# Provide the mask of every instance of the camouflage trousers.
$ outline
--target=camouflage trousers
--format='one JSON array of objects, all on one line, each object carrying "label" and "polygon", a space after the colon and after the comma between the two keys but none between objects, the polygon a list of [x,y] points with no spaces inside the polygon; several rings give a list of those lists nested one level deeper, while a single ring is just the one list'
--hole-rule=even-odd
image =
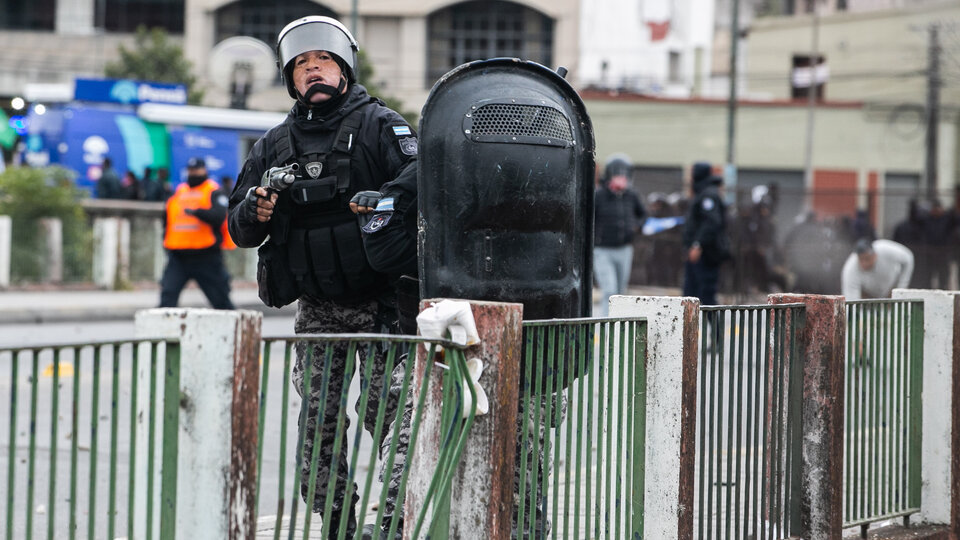
[{"label": "camouflage trousers", "polygon": [[[299,458],[301,473],[301,492],[303,499],[307,502],[311,464],[314,457],[314,443],[321,404],[323,408],[317,454],[317,472],[313,512],[323,512],[334,455],[334,446],[338,420],[343,417],[344,429],[338,452],[333,507],[338,510],[342,508],[348,473],[346,428],[351,424],[347,415],[347,393],[353,373],[358,369],[362,379],[368,362],[373,362],[370,380],[361,379],[361,388],[369,391],[369,397],[362,421],[364,428],[373,436],[380,397],[384,382],[385,354],[378,346],[357,348],[357,361],[347,362],[348,343],[331,343],[332,354],[328,355],[326,344],[318,343],[312,347],[312,356],[309,395],[304,397],[305,365],[309,344],[300,341],[296,345],[296,359],[292,374],[294,387],[307,404],[301,411],[299,423],[300,436],[303,443],[303,454]],[[295,332],[299,334],[332,333],[383,333],[384,322],[380,304],[376,300],[354,305],[341,305],[334,302],[300,299],[295,322]],[[328,357],[330,362],[325,399],[322,394],[324,373]],[[396,413],[396,402],[388,402],[386,408],[387,418]],[[351,362],[353,368],[349,374],[345,370]],[[379,448],[381,441],[375,441],[375,448]],[[354,500],[356,500],[356,485],[354,485]]]},{"label": "camouflage trousers", "polygon": [[[512,520],[512,538],[535,539],[546,539],[549,535],[551,525],[545,511],[546,503],[546,486],[552,466],[552,445],[556,442],[555,431],[566,417],[567,402],[566,393],[562,392],[523,399],[518,403]],[[409,391],[399,425],[391,424],[388,436],[381,442],[381,455],[386,456],[395,431],[399,428],[396,457],[392,468],[388,473],[385,460],[381,462],[380,478],[388,492],[385,507],[384,525],[389,526],[389,519],[397,510],[402,513],[403,497],[399,490],[409,448],[414,404],[411,391]],[[398,400],[405,373],[404,359],[396,366],[391,377],[390,398],[395,404]],[[522,489],[524,510],[523,523],[518,527],[519,509]],[[524,454],[526,467],[521,487],[521,466]],[[524,422],[525,409],[528,416]]]}]

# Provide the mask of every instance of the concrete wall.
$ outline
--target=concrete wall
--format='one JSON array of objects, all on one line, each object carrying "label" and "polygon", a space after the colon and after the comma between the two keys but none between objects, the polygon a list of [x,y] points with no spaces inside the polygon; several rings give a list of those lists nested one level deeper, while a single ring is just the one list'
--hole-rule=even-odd
[{"label": "concrete wall", "polygon": [[[727,142],[727,104],[723,101],[681,101],[638,99],[586,93],[587,111],[594,125],[599,161],[613,152],[623,152],[631,156],[637,164],[658,165],[688,165],[700,159],[723,163]],[[883,108],[863,105],[849,104],[819,107],[816,113],[814,164],[817,168],[910,172],[921,173],[924,161],[923,134],[902,136],[915,128],[913,120],[898,116]],[[775,103],[742,103],[738,109],[736,154],[740,168],[803,169],[806,108],[801,104],[779,102]],[[950,188],[954,183],[955,157],[948,150],[956,145],[956,130],[945,121],[940,130],[941,155],[940,186]]]},{"label": "concrete wall", "polygon": [[960,517],[956,509],[960,508],[960,460],[957,456],[957,439],[960,434],[960,398],[957,394],[960,389],[960,328],[960,292],[952,291],[905,289],[898,289],[893,292],[894,299],[922,299],[924,303],[923,383],[922,392],[921,509],[920,517],[922,522],[952,525],[955,531],[960,527]]}]

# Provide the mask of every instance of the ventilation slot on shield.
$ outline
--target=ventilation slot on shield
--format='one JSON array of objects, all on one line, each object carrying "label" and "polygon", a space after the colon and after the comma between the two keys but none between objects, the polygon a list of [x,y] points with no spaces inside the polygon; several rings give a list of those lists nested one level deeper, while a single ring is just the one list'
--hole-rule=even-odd
[{"label": "ventilation slot on shield", "polygon": [[567,146],[573,144],[572,128],[568,119],[560,110],[544,106],[507,103],[485,104],[466,115],[464,126],[464,133],[476,142],[512,142],[528,144],[541,144],[555,146]]}]

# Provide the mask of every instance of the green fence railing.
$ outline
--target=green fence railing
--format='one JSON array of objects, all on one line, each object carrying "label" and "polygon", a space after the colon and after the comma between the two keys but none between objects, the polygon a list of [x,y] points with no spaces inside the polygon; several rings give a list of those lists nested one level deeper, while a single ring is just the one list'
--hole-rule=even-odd
[{"label": "green fence railing", "polygon": [[[463,419],[461,413],[464,392],[475,399],[473,387],[461,384],[468,379],[464,355],[454,343],[410,336],[363,334],[335,335],[330,334],[264,338],[261,377],[257,497],[258,535],[279,538],[346,538],[349,506],[342,501],[357,500],[357,530],[373,529],[377,538],[382,530],[394,539],[402,526],[402,506],[389,514],[388,488],[392,470],[400,471],[394,500],[401,504],[406,491],[410,462],[402,457],[414,453],[430,381],[437,379],[443,390],[442,430],[440,459],[423,508],[414,526],[415,537],[446,538],[443,517],[427,521],[426,515],[443,516],[450,485],[473,419],[473,410]],[[307,403],[294,392],[293,367],[298,348],[305,357],[320,358],[318,374],[310,362],[305,362],[303,373],[303,395],[319,392],[318,407],[312,418],[322,418],[328,407],[338,407],[336,427],[328,456],[305,450],[306,439],[298,438],[298,424]],[[346,456],[345,496],[336,495],[336,475],[323,476],[320,464],[335,471]],[[428,360],[422,378],[414,377],[413,350],[407,358],[405,354],[412,347],[424,347]],[[343,372],[338,376],[330,371],[333,358],[346,358]],[[375,362],[362,360],[380,354],[382,370],[374,371]],[[444,346],[442,364],[435,360],[436,345]],[[313,448],[321,447],[321,430],[314,431]],[[414,384],[424,389],[415,404],[412,399]],[[408,437],[395,427],[403,424],[410,427]],[[302,463],[299,456],[311,456],[310,464]],[[360,419],[366,419],[373,432],[368,432]],[[305,477],[306,492],[301,492],[301,479]],[[439,379],[430,375],[435,372],[443,374]],[[330,523],[339,525],[331,531]]]},{"label": "green fence railing", "polygon": [[610,319],[524,321],[521,400],[518,433],[519,486],[514,514],[518,538],[639,538],[643,535],[647,324],[645,319]]},{"label": "green fence railing", "polygon": [[694,500],[695,536],[702,540],[751,538],[757,540],[783,539],[797,528],[799,496],[800,401],[803,375],[798,346],[800,333],[805,323],[804,304],[750,306],[701,306]]},{"label": "green fence railing", "polygon": [[[174,341],[144,340],[136,341],[108,341],[0,349],[0,372],[9,373],[9,379],[0,376],[0,394],[7,396],[8,412],[0,417],[0,437],[5,436],[0,462],[5,461],[6,481],[0,484],[6,504],[3,514],[5,539],[31,540],[39,535],[48,539],[79,538],[154,537],[155,523],[159,528],[159,538],[172,538],[172,520],[160,521],[161,509],[170,506],[176,497],[176,485],[166,480],[171,467],[161,466],[177,452],[160,444],[171,443],[163,434],[177,429],[179,399],[170,391],[179,392],[180,346]],[[144,508],[146,535],[135,534],[134,505]],[[146,440],[137,441],[138,425],[146,427]],[[163,486],[155,485],[154,477],[163,468]],[[163,409],[157,405],[165,393]],[[144,462],[137,463],[138,455],[145,455]]]},{"label": "green fence railing", "polygon": [[885,300],[847,301],[847,321],[844,459],[843,526],[860,526],[865,537],[869,523],[919,512],[921,479],[921,395],[923,368],[923,302],[919,300]]}]

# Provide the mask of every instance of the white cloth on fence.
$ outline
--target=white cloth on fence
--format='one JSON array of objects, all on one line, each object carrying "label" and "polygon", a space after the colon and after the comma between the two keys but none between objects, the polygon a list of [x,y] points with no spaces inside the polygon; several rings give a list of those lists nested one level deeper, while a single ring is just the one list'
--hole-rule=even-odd
[{"label": "white cloth on fence", "polygon": [[[432,339],[448,339],[460,345],[471,346],[480,342],[470,303],[463,301],[443,300],[425,309],[418,315],[417,322],[421,336]],[[477,397],[475,405],[472,401],[470,392],[466,390],[462,394],[463,406],[463,418],[467,417],[472,409],[477,416],[489,413],[489,403],[487,395],[479,382],[483,369],[482,362],[477,358],[471,358],[466,362],[468,375],[462,383],[465,390],[468,385],[474,388]],[[437,349],[443,350],[438,344]]]}]

